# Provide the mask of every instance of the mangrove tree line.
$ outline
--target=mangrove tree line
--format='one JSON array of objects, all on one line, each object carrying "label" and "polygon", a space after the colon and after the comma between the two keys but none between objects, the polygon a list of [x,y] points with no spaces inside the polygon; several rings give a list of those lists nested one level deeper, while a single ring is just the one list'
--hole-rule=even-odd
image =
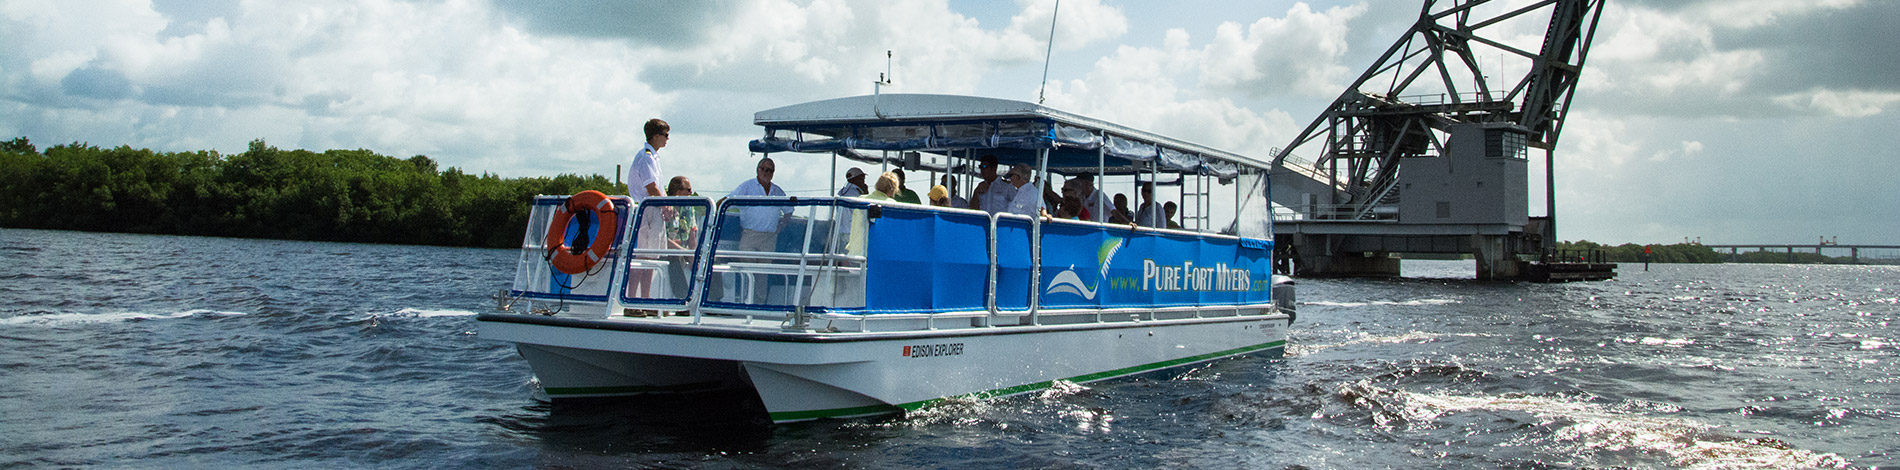
[{"label": "mangrove tree line", "polygon": [[590,189],[616,194],[626,193],[606,177],[565,174],[552,177],[502,178],[492,174],[471,175],[454,167],[439,169],[435,160],[419,155],[404,160],[364,150],[282,150],[254,140],[243,154],[221,155],[216,151],[160,152],[123,146],[108,149],[79,143],[54,146],[40,151],[24,137],[0,143],[0,227],[354,242],[494,247],[517,247],[521,242],[532,196],[539,194],[569,194]]}]

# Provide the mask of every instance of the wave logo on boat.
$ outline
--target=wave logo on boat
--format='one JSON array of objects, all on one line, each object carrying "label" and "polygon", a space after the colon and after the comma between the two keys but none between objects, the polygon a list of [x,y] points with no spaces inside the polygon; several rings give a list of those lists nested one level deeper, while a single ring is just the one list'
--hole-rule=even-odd
[{"label": "wave logo on boat", "polygon": [[1111,261],[1114,256],[1124,244],[1125,238],[1112,237],[1097,249],[1097,259],[1099,268],[1099,278],[1095,281],[1093,286],[1084,284],[1072,265],[1067,269],[1053,277],[1045,294],[1050,295],[1061,293],[1067,293],[1076,295],[1088,300],[1094,300],[1098,292],[1098,288],[1102,280],[1107,279]]}]

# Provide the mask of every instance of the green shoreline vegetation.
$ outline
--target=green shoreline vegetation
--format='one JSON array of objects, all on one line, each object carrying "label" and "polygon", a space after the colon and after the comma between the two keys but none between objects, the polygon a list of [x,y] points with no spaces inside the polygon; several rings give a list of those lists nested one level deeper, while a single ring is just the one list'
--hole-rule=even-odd
[{"label": "green shoreline vegetation", "polygon": [[[53,146],[41,152],[24,137],[0,143],[0,227],[298,240],[507,248],[520,247],[533,196],[573,194],[586,189],[625,195],[626,189],[603,176],[564,174],[552,177],[502,178],[493,174],[470,175],[453,166],[442,170],[431,158],[419,155],[406,159],[380,155],[368,150],[281,150],[256,139],[243,154],[222,155],[214,151],[160,152],[123,146],[107,149],[80,143]],[[1849,259],[1808,253],[1752,252],[1734,258],[1699,244],[1651,245],[1650,263],[1772,263],[1847,264]],[[1557,248],[1564,251],[1603,250],[1606,262],[1644,263],[1642,244],[1604,245],[1588,241],[1560,242]]]},{"label": "green shoreline vegetation", "polygon": [[552,177],[502,178],[493,174],[470,175],[455,167],[439,170],[436,161],[420,155],[405,159],[380,155],[367,150],[281,150],[256,139],[245,153],[224,156],[214,151],[160,152],[123,146],[107,149],[80,143],[52,146],[40,152],[24,136],[0,144],[0,227],[347,242],[512,248],[520,246],[532,199],[536,194],[571,194],[588,189],[623,195],[626,191],[604,176],[564,174]]}]

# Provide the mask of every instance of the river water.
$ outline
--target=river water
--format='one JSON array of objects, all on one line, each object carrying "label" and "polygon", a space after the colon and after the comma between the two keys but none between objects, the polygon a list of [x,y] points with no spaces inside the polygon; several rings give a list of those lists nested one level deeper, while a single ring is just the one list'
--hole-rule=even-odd
[{"label": "river water", "polygon": [[1025,396],[950,403],[904,417],[765,425],[743,412],[747,397],[730,394],[644,400],[604,406],[553,409],[532,399],[531,372],[509,344],[479,339],[474,317],[511,278],[516,251],[0,229],[0,467],[321,467],[432,468],[553,467],[1140,468],[1831,468],[1900,466],[1900,266],[1697,265],[1623,265],[1617,280],[1569,285],[1472,282],[1469,262],[1405,261],[1405,279],[1300,280],[1298,319],[1286,358],[1245,357],[1155,376],[1062,387]]}]

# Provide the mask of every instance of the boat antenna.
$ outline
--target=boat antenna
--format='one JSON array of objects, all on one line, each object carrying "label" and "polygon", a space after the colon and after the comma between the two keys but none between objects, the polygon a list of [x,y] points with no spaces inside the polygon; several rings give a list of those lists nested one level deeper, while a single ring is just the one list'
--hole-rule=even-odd
[{"label": "boat antenna", "polygon": [[1049,66],[1055,37],[1056,25],[1056,18],[1059,13],[1059,8],[1060,0],[1056,0],[1052,13],[1051,30],[1048,43],[1045,54],[1045,67],[1038,96],[1038,104],[1042,104],[1046,98],[1046,89]]},{"label": "boat antenna", "polygon": [[891,76],[892,76],[891,66],[893,54],[891,50],[887,50],[887,68],[886,72],[880,74],[878,80],[874,82],[874,100],[873,107],[874,115],[881,119],[886,118],[882,114],[879,106],[881,99],[881,88],[892,84]]}]

